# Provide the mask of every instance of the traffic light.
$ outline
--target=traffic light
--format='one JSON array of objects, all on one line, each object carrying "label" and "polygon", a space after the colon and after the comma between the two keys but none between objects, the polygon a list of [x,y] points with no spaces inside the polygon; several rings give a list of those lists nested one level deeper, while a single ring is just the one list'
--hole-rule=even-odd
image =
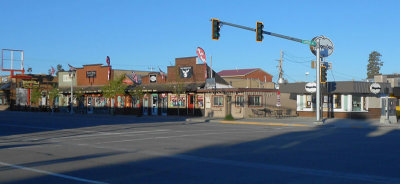
[{"label": "traffic light", "polygon": [[211,19],[212,23],[212,40],[219,40],[220,35],[219,30],[220,32],[220,26],[221,22],[217,19]]},{"label": "traffic light", "polygon": [[320,83],[326,83],[327,81],[327,69],[325,65],[321,65],[320,68]]},{"label": "traffic light", "polygon": [[262,42],[263,38],[263,27],[264,27],[262,22],[257,22],[256,29],[256,41],[258,42]]}]

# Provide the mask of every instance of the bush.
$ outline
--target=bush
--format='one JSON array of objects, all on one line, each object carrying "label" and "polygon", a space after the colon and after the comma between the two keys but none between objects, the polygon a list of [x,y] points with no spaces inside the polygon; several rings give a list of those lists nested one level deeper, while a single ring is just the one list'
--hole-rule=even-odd
[{"label": "bush", "polygon": [[229,114],[225,116],[224,120],[230,121],[234,121],[235,120],[231,114]]}]

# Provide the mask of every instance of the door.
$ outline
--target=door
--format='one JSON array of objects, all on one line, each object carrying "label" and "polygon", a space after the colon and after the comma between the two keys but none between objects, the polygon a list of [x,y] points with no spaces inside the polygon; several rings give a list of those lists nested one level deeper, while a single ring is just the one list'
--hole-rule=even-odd
[{"label": "door", "polygon": [[194,94],[189,94],[188,97],[188,115],[194,115]]},{"label": "door", "polygon": [[91,96],[87,97],[87,112],[88,114],[92,114],[93,112],[93,97],[89,97]]},{"label": "door", "polygon": [[148,111],[149,101],[147,96],[144,96],[143,101],[143,115],[148,115]]},{"label": "door", "polygon": [[167,96],[164,92],[162,95],[161,93],[160,103],[161,115],[165,116],[167,115],[167,111],[168,101]]},{"label": "door", "polygon": [[157,115],[158,113],[158,95],[156,94],[152,94],[151,99],[151,115]]}]

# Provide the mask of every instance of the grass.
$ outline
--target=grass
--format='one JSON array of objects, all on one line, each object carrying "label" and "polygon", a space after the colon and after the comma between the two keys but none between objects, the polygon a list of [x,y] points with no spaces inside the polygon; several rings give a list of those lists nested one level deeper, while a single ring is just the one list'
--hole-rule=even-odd
[{"label": "grass", "polygon": [[229,114],[225,116],[224,120],[229,121],[234,121],[235,120],[231,114]]}]

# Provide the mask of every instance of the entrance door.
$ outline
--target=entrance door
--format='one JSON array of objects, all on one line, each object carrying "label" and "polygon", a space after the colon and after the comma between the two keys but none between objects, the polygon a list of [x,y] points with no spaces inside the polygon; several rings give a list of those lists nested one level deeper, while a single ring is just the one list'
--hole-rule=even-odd
[{"label": "entrance door", "polygon": [[194,115],[194,94],[189,94],[188,97],[189,98],[188,101],[188,115]]},{"label": "entrance door", "polygon": [[92,114],[93,112],[93,98],[89,96],[88,98],[87,96],[87,112],[88,114]]},{"label": "entrance door", "polygon": [[163,93],[164,94],[161,94],[160,102],[161,110],[161,115],[166,116],[167,114],[167,110],[168,102],[167,95]]},{"label": "entrance door", "polygon": [[158,95],[156,94],[152,94],[151,99],[151,115],[157,115],[158,113]]},{"label": "entrance door", "polygon": [[148,98],[146,95],[143,99],[143,115],[148,115],[148,109],[149,103]]}]

